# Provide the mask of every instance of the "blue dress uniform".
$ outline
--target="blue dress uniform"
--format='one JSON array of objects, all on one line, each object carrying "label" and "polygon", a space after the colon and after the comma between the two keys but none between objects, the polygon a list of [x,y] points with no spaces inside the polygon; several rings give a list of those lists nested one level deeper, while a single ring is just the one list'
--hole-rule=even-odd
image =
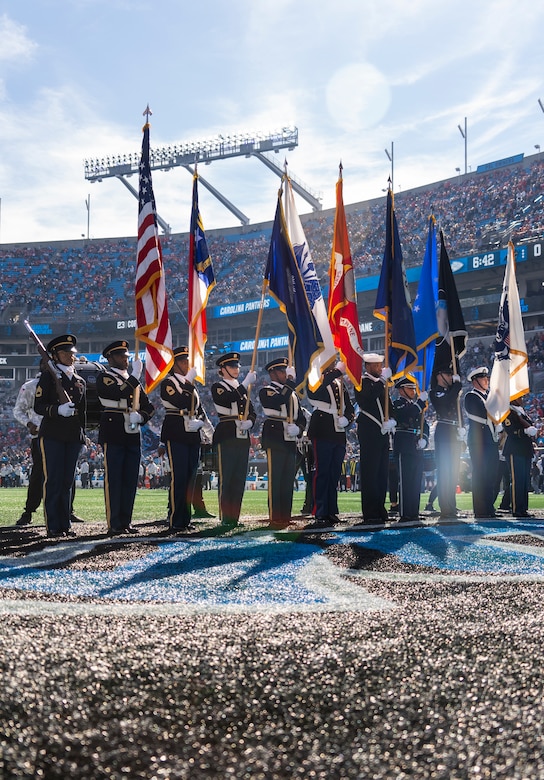
[{"label": "blue dress uniform", "polygon": [[[428,426],[421,431],[421,417],[426,405],[424,401],[420,399],[410,398],[401,393],[412,389],[416,390],[416,383],[404,376],[394,384],[401,394],[393,403],[392,414],[397,423],[394,436],[394,452],[398,466],[399,488],[399,512],[401,520],[417,520],[419,516],[421,486],[423,471],[423,449],[428,441]],[[423,442],[423,448],[418,442]]]},{"label": "blue dress uniform", "polygon": [[515,517],[529,517],[528,504],[531,475],[531,466],[534,453],[533,443],[531,439],[537,432],[526,412],[516,400],[510,404],[510,411],[504,422],[504,429],[506,433],[506,440],[504,446],[503,453],[510,467],[512,490],[512,511]]},{"label": "blue dress uniform", "polygon": [[[382,377],[371,374],[365,369],[362,376],[361,388],[355,391],[355,398],[360,410],[357,420],[357,429],[360,448],[360,482],[363,522],[373,523],[387,521],[388,515],[385,505],[389,471],[390,436],[382,434],[382,429],[385,419],[385,402],[386,394],[385,381]],[[381,363],[385,358],[368,352],[365,356],[365,363]],[[390,399],[388,399],[389,409],[393,408]]]},{"label": "blue dress uniform", "polygon": [[247,420],[245,416],[247,400],[247,388],[235,378],[231,378],[231,373],[238,375],[240,357],[239,353],[232,352],[221,356],[216,362],[222,376],[221,380],[211,385],[212,397],[219,420],[214,433],[213,442],[217,447],[219,475],[219,502],[220,520],[223,525],[236,526],[239,519],[246,481],[250,448],[249,429],[255,422],[256,414],[251,401],[248,406]]},{"label": "blue dress uniform", "polygon": [[[104,454],[104,486],[107,526],[109,535],[135,532],[131,525],[134,502],[136,494],[141,454],[140,424],[146,424],[154,413],[154,409],[135,375],[129,375],[127,368],[117,368],[113,364],[119,362],[128,367],[128,341],[115,341],[108,345],[101,354],[110,362],[105,371],[97,375],[96,386],[98,396],[103,409],[100,420],[98,441],[102,445]],[[130,423],[129,415],[134,405],[134,395],[137,387],[140,399],[136,405],[142,423]]]},{"label": "blue dress uniform", "polygon": [[[48,370],[41,374],[37,384],[34,405],[35,412],[43,417],[39,431],[39,439],[44,478],[43,487],[43,497],[46,527],[48,536],[70,535],[70,526],[72,493],[78,456],[84,439],[86,390],[85,381],[73,370],[73,361],[76,351],[77,338],[69,333],[55,338],[48,343],[47,350],[52,356],[60,375],[60,382],[66,397],[60,400],[54,378]],[[70,357],[62,364],[62,353],[67,353]]]},{"label": "blue dress uniform", "polygon": [[314,458],[313,499],[314,503],[313,510],[317,525],[327,525],[338,521],[338,512],[337,489],[346,450],[346,427],[354,420],[354,408],[348,392],[340,380],[342,372],[336,368],[331,368],[324,373],[321,385],[314,391],[308,390],[308,398],[314,410],[311,417],[307,435],[312,440]]},{"label": "blue dress uniform", "polygon": [[[433,376],[430,399],[436,412],[437,418],[434,438],[435,454],[435,462],[437,474],[437,494],[442,518],[451,518],[457,516],[456,493],[459,477],[460,459],[462,450],[464,445],[459,436],[459,397],[462,391],[462,381],[452,380],[452,370],[450,368],[439,372]],[[440,374],[443,385],[437,379]]]},{"label": "blue dress uniform", "polygon": [[180,347],[174,350],[174,369],[162,382],[160,388],[161,399],[165,410],[165,416],[161,432],[161,440],[166,446],[171,471],[168,516],[170,530],[183,531],[191,528],[191,506],[197,470],[199,465],[201,440],[200,429],[207,420],[195,385],[190,381],[191,375],[178,373],[178,360],[187,361],[189,354],[188,347]]},{"label": "blue dress uniform", "polygon": [[472,471],[472,494],[474,515],[478,518],[492,518],[496,516],[494,506],[499,460],[497,436],[494,424],[488,416],[485,402],[488,394],[487,388],[489,371],[486,367],[479,367],[468,372],[467,379],[472,382],[473,386],[466,395],[464,401],[465,411],[469,421],[468,444],[471,459]]},{"label": "blue dress uniform", "polygon": [[[291,518],[294,482],[296,473],[297,453],[297,437],[302,436],[306,423],[304,414],[300,406],[293,381],[284,375],[289,361],[285,358],[278,358],[269,362],[265,368],[270,373],[272,381],[258,393],[266,419],[263,426],[261,442],[267,454],[268,476],[268,502],[270,526],[274,528],[288,527]],[[272,378],[278,376],[282,377],[282,381]],[[292,426],[290,434],[288,426]]]}]

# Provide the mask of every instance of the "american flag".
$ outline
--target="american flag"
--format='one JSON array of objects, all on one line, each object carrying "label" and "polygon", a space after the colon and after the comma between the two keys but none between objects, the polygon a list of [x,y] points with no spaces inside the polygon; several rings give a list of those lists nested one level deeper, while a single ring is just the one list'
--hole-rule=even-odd
[{"label": "american flag", "polygon": [[215,285],[215,280],[213,268],[206,240],[198,203],[198,175],[195,171],[193,182],[193,199],[191,219],[189,258],[189,282],[188,286],[189,308],[189,359],[192,366],[197,370],[196,379],[203,384],[205,380],[205,369],[204,350],[207,339],[207,331],[206,308],[209,294]]},{"label": "american flag", "polygon": [[149,122],[143,128],[142,152],[139,170],[139,203],[137,261],[135,290],[136,308],[136,338],[146,343],[145,368],[145,385],[147,393],[153,390],[167,374],[173,363],[172,337],[169,319],[163,268],[162,252],[158,234],[155,202],[152,184],[149,155]]}]

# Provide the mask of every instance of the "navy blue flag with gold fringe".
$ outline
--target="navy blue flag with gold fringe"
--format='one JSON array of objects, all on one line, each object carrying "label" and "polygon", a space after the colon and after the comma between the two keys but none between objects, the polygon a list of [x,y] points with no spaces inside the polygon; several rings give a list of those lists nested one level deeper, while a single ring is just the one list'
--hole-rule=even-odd
[{"label": "navy blue flag with gold fringe", "polygon": [[384,321],[386,330],[385,337],[387,353],[387,363],[393,374],[393,378],[409,373],[417,363],[417,351],[409,288],[407,283],[392,193],[389,188],[387,198],[386,225],[386,241],[382,266],[374,312],[375,317]]},{"label": "navy blue flag with gold fringe", "polygon": [[300,270],[288,235],[280,191],[272,233],[265,276],[269,291],[278,303],[281,310],[285,313],[288,326],[289,342],[296,374],[296,386],[299,393],[303,393],[312,360],[324,347],[309,304]]}]

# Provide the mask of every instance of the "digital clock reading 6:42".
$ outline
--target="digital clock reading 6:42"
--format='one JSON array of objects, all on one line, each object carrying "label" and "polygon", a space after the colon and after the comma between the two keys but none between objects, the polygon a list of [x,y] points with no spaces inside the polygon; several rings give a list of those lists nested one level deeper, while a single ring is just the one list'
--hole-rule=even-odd
[{"label": "digital clock reading 6:42", "polygon": [[494,266],[496,261],[495,253],[488,253],[486,254],[473,256],[471,259],[473,269],[476,269]]}]

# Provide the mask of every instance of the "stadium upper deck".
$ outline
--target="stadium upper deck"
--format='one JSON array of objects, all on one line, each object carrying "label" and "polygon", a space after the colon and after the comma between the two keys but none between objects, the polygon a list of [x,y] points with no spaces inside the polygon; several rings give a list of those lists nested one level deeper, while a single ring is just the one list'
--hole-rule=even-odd
[{"label": "stadium upper deck", "polygon": [[[69,326],[88,337],[87,351],[93,351],[93,338],[102,341],[118,327],[131,327],[136,247],[136,238],[120,239],[4,245],[0,249],[0,354],[29,351],[26,335],[19,323],[25,317],[53,328]],[[525,159],[520,155],[516,161],[494,167],[395,194],[395,205],[406,267],[421,266],[431,210],[445,234],[451,259],[477,254],[488,259],[511,238],[517,246],[536,244],[535,251],[517,274],[527,314],[534,315],[531,327],[539,327],[544,305],[539,241],[544,237],[544,163],[538,154]],[[217,282],[210,300],[210,343],[232,342],[238,338],[248,338],[253,313],[229,324],[213,321],[213,308],[217,303],[226,304],[259,299],[269,245],[271,222],[250,226],[206,231]],[[385,197],[345,206],[356,276],[360,282],[358,299],[360,320],[370,319],[375,293],[372,277],[380,273],[384,243]],[[165,272],[174,332],[184,339],[186,303],[188,234],[184,233],[163,238]],[[491,305],[494,319],[504,271],[485,258],[482,272],[458,275],[458,287],[470,321],[481,325],[486,305]],[[319,277],[326,284],[331,248],[334,210],[301,216]],[[265,323],[269,335],[283,332],[279,312]]]}]

